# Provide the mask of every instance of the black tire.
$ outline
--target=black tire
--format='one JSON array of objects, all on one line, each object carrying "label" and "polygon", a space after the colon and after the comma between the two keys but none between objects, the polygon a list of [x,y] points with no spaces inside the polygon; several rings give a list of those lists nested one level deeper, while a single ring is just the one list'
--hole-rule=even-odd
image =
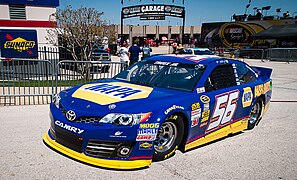
[{"label": "black tire", "polygon": [[168,158],[174,155],[176,150],[177,150],[180,143],[182,139],[184,132],[184,125],[182,117],[181,117],[177,115],[173,115],[173,116],[168,117],[161,126],[157,135],[156,139],[154,143],[154,152],[153,161],[160,161]]},{"label": "black tire", "polygon": [[263,100],[260,98],[258,98],[255,102],[253,106],[250,114],[250,118],[248,122],[248,130],[250,130],[254,128],[257,124],[261,118],[263,107]]}]

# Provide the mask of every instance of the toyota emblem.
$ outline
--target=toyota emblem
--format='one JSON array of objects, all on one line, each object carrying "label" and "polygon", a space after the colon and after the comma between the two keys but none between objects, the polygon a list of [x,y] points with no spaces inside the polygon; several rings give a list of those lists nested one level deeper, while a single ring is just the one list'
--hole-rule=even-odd
[{"label": "toyota emblem", "polygon": [[74,111],[70,110],[68,112],[67,110],[66,117],[69,121],[74,121],[76,117],[76,115]]}]

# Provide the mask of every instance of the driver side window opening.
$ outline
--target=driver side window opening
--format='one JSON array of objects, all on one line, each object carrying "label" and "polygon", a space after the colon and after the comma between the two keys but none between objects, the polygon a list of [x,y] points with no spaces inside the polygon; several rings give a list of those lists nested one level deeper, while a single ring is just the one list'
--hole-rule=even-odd
[{"label": "driver side window opening", "polygon": [[236,79],[234,75],[234,70],[231,64],[227,64],[229,65],[219,65],[212,71],[210,75],[207,79],[204,85],[205,86],[206,92],[208,92],[225,88],[236,86]]}]

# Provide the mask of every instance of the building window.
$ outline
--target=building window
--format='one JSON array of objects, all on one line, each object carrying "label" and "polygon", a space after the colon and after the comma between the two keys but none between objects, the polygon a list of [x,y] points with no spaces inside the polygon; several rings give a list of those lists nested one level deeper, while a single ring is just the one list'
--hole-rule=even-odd
[{"label": "building window", "polygon": [[26,20],[26,13],[25,6],[21,5],[9,5],[9,7],[10,19],[15,20]]}]

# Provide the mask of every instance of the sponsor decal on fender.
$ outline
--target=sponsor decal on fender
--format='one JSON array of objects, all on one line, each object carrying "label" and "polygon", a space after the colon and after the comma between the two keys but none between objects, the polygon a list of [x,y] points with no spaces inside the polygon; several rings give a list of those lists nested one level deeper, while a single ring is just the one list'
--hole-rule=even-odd
[{"label": "sponsor decal on fender", "polygon": [[115,138],[127,138],[127,136],[123,135],[122,136],[123,132],[122,131],[118,131],[116,132],[112,135],[108,136],[110,137]]},{"label": "sponsor decal on fender", "polygon": [[110,83],[101,83],[87,84],[82,86],[73,93],[72,97],[87,100],[101,105],[105,105],[123,101],[147,98],[150,94],[154,88],[137,85],[130,84],[119,82],[112,82]]},{"label": "sponsor decal on fender", "polygon": [[205,92],[205,88],[203,87],[199,88],[196,89],[196,90],[198,94],[203,93]]},{"label": "sponsor decal on fender", "polygon": [[254,97],[258,97],[264,93],[263,86],[263,84],[256,86],[255,87],[254,92],[255,90]]},{"label": "sponsor decal on fender", "polygon": [[154,141],[156,137],[157,136],[151,135],[139,135],[136,137],[136,141]]},{"label": "sponsor decal on fender", "polygon": [[208,96],[204,95],[203,94],[200,98],[200,100],[204,103],[209,103],[210,102],[210,98]]},{"label": "sponsor decal on fender", "polygon": [[191,113],[191,122],[192,120],[191,126],[192,128],[198,125],[199,119],[201,116],[201,109],[195,109],[197,110],[193,110]]},{"label": "sponsor decal on fender", "polygon": [[269,81],[263,84],[259,84],[261,85],[255,86],[254,92],[255,90],[254,94],[254,97],[259,97],[261,95],[266,93],[270,90],[271,86],[271,81]]},{"label": "sponsor decal on fender", "polygon": [[198,102],[193,104],[192,103],[191,107],[193,111],[201,108],[200,103]]},{"label": "sponsor decal on fender", "polygon": [[208,120],[210,115],[210,110],[209,110],[202,112],[202,116],[201,123],[202,123]]},{"label": "sponsor decal on fender", "polygon": [[57,120],[56,122],[55,120],[55,125],[56,125],[62,128],[75,133],[80,134],[84,132],[85,131],[76,127],[71,126],[65,123],[61,122]]},{"label": "sponsor decal on fender", "polygon": [[157,135],[158,131],[158,129],[140,129],[136,130],[138,131],[137,135]]},{"label": "sponsor decal on fender", "polygon": [[155,129],[153,128],[158,129],[159,127],[159,123],[143,123],[142,125],[141,123],[139,127],[142,129]]},{"label": "sponsor decal on fender", "polygon": [[175,105],[173,105],[173,106],[169,108],[164,112],[166,115],[170,113],[172,111],[177,109],[181,109],[184,110],[184,107]]},{"label": "sponsor decal on fender", "polygon": [[153,146],[152,142],[141,142],[139,146],[139,149],[142,150],[151,150]]},{"label": "sponsor decal on fender", "polygon": [[242,103],[243,107],[249,107],[251,105],[253,97],[253,95],[252,91],[250,87],[247,87],[243,89],[244,91],[242,97]]}]

